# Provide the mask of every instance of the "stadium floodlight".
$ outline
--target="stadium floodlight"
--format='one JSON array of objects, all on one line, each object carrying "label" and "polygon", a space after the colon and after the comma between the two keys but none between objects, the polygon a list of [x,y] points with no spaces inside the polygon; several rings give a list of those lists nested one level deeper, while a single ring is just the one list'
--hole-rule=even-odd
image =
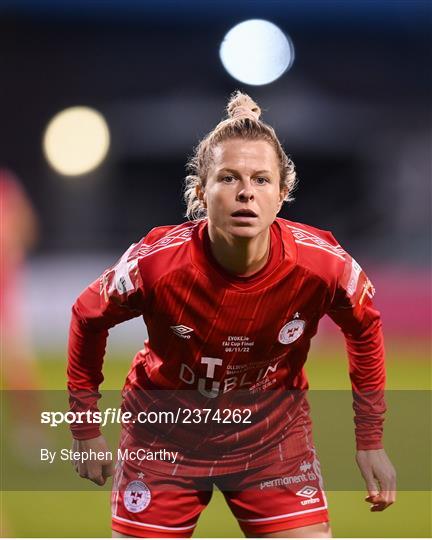
[{"label": "stadium floodlight", "polygon": [[50,165],[59,173],[66,176],[76,176],[85,174],[95,169],[106,157],[110,143],[110,135],[107,123],[102,115],[94,109],[82,106],[76,106],[64,110],[55,115],[49,123],[45,131],[43,139],[43,148],[45,156]]},{"label": "stadium floodlight", "polygon": [[220,47],[220,57],[223,65],[230,75],[241,82],[251,85],[263,85],[273,82],[292,66],[294,59],[294,47],[289,37],[277,26],[269,21],[258,19],[251,19],[234,26],[225,36]]}]

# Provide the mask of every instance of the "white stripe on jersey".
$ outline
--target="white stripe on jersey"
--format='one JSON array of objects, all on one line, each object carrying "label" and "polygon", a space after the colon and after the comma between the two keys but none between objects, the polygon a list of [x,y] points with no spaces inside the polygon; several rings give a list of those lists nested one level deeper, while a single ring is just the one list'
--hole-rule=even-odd
[{"label": "white stripe on jersey", "polygon": [[295,239],[295,243],[303,245],[314,248],[320,249],[329,253],[341,259],[341,260],[345,260],[345,257],[338,254],[333,251],[330,250],[316,244],[311,244],[304,242],[296,240]]},{"label": "white stripe on jersey", "polygon": [[192,240],[189,238],[182,241],[174,243],[149,251],[145,254],[141,254],[141,250],[140,252],[139,250],[140,258],[144,258],[160,251],[183,244]]},{"label": "white stripe on jersey", "polygon": [[[116,464],[116,469],[112,488],[114,497],[112,512],[113,515],[117,513],[118,506],[119,492],[119,488],[123,480],[124,469],[123,467],[124,463],[121,458]],[[130,435],[126,433],[125,440],[123,441],[124,445]]]},{"label": "white stripe on jersey", "polygon": [[194,225],[185,227],[176,231],[172,231],[158,240],[151,244],[142,244],[138,251],[138,255],[142,258],[146,257],[155,253],[162,250],[180,245],[191,240],[192,235],[194,230],[200,223],[195,223]]},{"label": "white stripe on jersey", "polygon": [[343,260],[345,260],[345,255],[346,253],[340,245],[334,246],[329,243],[318,236],[308,231],[302,229],[298,227],[288,225],[286,226],[292,230],[295,242],[309,247],[320,249],[338,257]]}]

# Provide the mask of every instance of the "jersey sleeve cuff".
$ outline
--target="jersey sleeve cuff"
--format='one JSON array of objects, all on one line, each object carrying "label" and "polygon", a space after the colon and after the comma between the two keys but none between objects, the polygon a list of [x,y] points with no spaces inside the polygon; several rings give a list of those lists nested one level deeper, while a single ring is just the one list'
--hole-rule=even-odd
[{"label": "jersey sleeve cuff", "polygon": [[71,425],[71,430],[73,438],[77,440],[86,440],[95,438],[101,435],[101,431],[100,431],[99,427],[92,425],[85,425],[75,426]]},{"label": "jersey sleeve cuff", "polygon": [[384,447],[382,443],[382,441],[369,442],[357,441],[356,445],[356,449],[359,450],[374,450],[383,449]]}]

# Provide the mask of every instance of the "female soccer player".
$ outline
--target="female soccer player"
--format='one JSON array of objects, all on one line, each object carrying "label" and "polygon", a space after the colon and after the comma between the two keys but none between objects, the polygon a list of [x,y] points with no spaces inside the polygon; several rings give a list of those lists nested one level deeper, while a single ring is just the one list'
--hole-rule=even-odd
[{"label": "female soccer player", "polygon": [[[293,162],[287,157],[273,129],[260,120],[260,109],[250,97],[237,91],[228,104],[228,117],[202,140],[189,164],[185,193],[189,223],[157,228],[127,250],[118,262],[82,293],[74,305],[70,334],[68,377],[72,411],[96,410],[108,328],[133,317],[144,316],[149,338],[136,356],[123,389],[123,411],[131,417],[124,421],[112,494],[112,526],[114,536],[163,537],[190,537],[200,514],[210,500],[214,483],[220,488],[246,536],[277,537],[331,537],[319,464],[311,436],[311,423],[305,393],[308,386],[303,366],[320,318],[327,313],[340,327],[346,337],[354,399],[358,464],[366,483],[372,511],[383,510],[395,500],[395,472],[382,446],[383,396],[385,374],[380,315],[372,306],[373,287],[359,265],[340,246],[329,232],[276,217],[284,201],[291,200],[296,178]],[[75,451],[108,451],[98,426],[78,423],[72,426]],[[109,458],[75,464],[80,475],[102,485],[112,473]]]}]

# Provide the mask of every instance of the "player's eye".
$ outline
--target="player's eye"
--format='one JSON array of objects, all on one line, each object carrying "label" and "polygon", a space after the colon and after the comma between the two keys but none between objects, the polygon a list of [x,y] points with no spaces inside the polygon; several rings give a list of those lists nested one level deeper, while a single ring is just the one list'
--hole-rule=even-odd
[{"label": "player's eye", "polygon": [[235,177],[231,175],[227,175],[222,177],[222,181],[229,184],[234,182],[235,181]]},{"label": "player's eye", "polygon": [[255,180],[255,182],[259,185],[266,185],[264,184],[269,183],[269,179],[265,177],[257,177]]}]

